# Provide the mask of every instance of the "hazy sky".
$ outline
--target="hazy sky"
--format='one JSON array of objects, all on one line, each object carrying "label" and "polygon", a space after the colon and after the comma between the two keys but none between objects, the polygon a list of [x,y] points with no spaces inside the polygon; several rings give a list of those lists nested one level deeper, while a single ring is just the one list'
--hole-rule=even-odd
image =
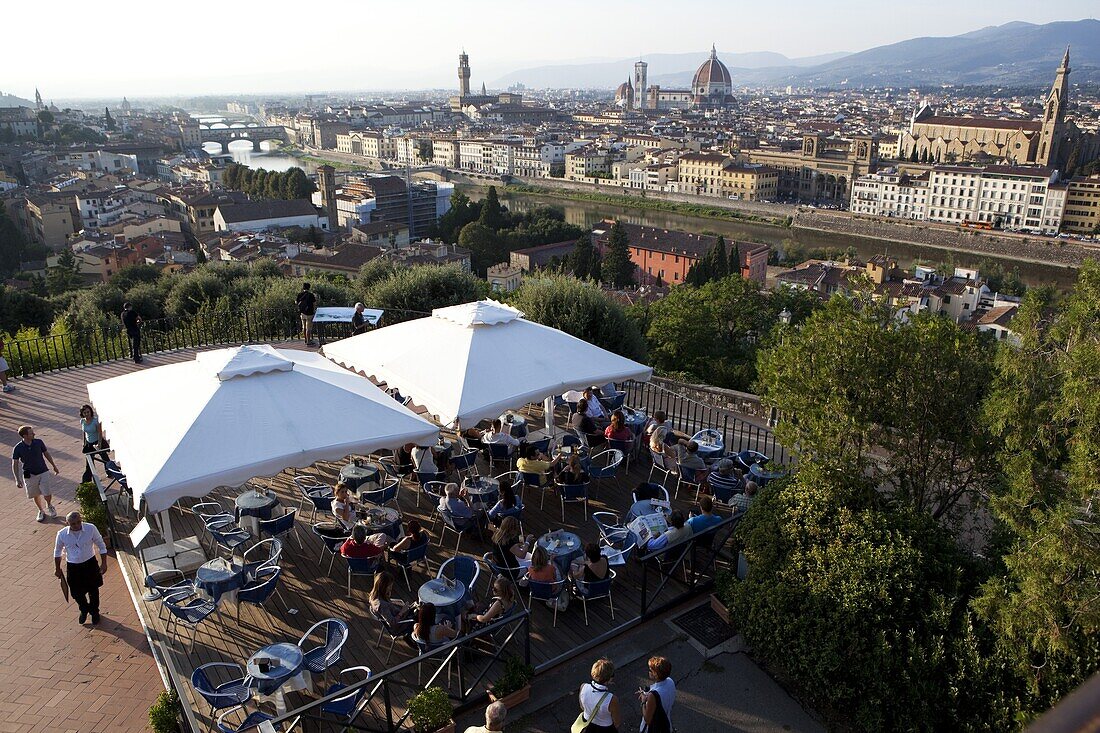
[{"label": "hazy sky", "polygon": [[[549,63],[702,50],[716,43],[720,51],[776,51],[791,57],[859,50],[922,35],[951,35],[1016,20],[1040,23],[1097,16],[1097,0],[999,0],[992,15],[989,3],[970,0],[927,0],[905,3],[864,0],[787,0],[781,3],[738,0],[508,0],[422,0],[406,3],[335,0],[308,2],[256,2],[252,0],[194,0],[170,4],[117,0],[95,3],[56,0],[50,3],[15,2],[4,5],[4,63],[0,68],[0,90],[31,99],[37,85],[47,100],[63,98],[258,93],[285,91],[453,87],[457,55],[463,45],[470,55],[475,87],[514,69]],[[35,30],[42,21],[50,25],[40,33]]]}]

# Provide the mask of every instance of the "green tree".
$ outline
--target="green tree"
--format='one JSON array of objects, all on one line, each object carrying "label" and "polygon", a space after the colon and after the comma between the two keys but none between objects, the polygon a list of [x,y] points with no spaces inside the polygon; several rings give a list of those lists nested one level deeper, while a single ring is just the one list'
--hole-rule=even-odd
[{"label": "green tree", "polygon": [[54,115],[48,110],[40,110],[37,115],[37,119],[40,124],[44,126],[49,126],[53,124],[55,120]]},{"label": "green tree", "polygon": [[435,235],[449,243],[457,242],[461,230],[468,224],[478,220],[480,213],[480,204],[470,201],[469,197],[459,191],[455,191],[452,195],[450,201],[451,205],[447,212],[437,221],[434,230]]},{"label": "green tree", "polygon": [[375,308],[387,309],[386,320],[390,323],[411,319],[421,314],[430,313],[433,309],[475,301],[485,297],[488,291],[488,283],[454,265],[425,265],[397,269],[389,276],[373,283],[363,292],[363,301]]},{"label": "green tree", "polygon": [[80,264],[72,250],[67,247],[59,253],[56,265],[47,270],[47,289],[52,294],[59,294],[80,287],[83,283],[80,273]]},{"label": "green tree", "polygon": [[627,317],[623,308],[604,293],[594,283],[567,276],[540,275],[524,278],[522,284],[509,298],[509,303],[523,312],[528,319],[560,330],[608,350],[638,361],[644,361],[646,357],[645,342],[635,322]]},{"label": "green tree", "polygon": [[463,227],[458,239],[458,245],[471,250],[472,265],[474,270],[480,275],[484,276],[489,267],[508,259],[508,250],[494,231],[485,225],[479,220]]},{"label": "green tree", "polygon": [[105,115],[104,119],[105,123],[105,129],[109,131],[114,131],[116,128],[116,123],[114,119],[110,113],[108,108],[105,107]]},{"label": "green tree", "polygon": [[54,317],[54,309],[49,301],[34,293],[16,290],[0,285],[0,333],[12,333],[26,327],[30,327],[41,333],[49,329]]},{"label": "green tree", "polygon": [[628,287],[634,285],[634,273],[636,266],[630,257],[628,236],[621,222],[617,220],[613,226],[608,237],[602,264],[602,270],[603,280],[615,287]]},{"label": "green tree", "polygon": [[573,252],[570,257],[570,264],[571,270],[574,276],[580,279],[586,279],[592,276],[593,255],[594,251],[590,235],[585,235],[577,239]]},{"label": "green tree", "polygon": [[1090,259],[1082,266],[1075,289],[1053,312],[1046,292],[1029,291],[1011,325],[1021,341],[1017,349],[1003,344],[997,356],[992,389],[982,414],[1002,443],[1000,458],[1004,473],[1003,485],[995,486],[991,504],[995,516],[1010,532],[1003,572],[988,582],[977,607],[996,632],[1000,649],[1013,668],[1028,681],[1031,713],[1042,711],[1100,669],[1100,474],[1100,335],[1100,265]]},{"label": "green tree", "polygon": [[160,269],[152,265],[142,264],[135,264],[123,268],[109,278],[110,285],[125,291],[141,283],[156,283],[162,276]]},{"label": "green tree", "polygon": [[485,198],[482,203],[478,220],[481,225],[494,233],[498,231],[506,224],[506,220],[504,212],[499,200],[495,186],[490,186]]},{"label": "green tree", "polygon": [[[724,278],[730,273],[728,263],[728,257],[726,249],[726,244],[723,236],[719,235],[709,253],[709,257],[711,261],[711,270],[713,279],[720,280]],[[735,272],[739,272],[739,267]]]}]

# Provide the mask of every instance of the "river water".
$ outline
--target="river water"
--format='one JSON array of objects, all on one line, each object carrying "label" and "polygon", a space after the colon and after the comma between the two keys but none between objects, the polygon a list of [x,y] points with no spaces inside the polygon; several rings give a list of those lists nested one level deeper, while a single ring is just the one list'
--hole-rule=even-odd
[{"label": "river water", "polygon": [[[668,212],[633,208],[598,202],[564,200],[550,196],[509,191],[501,194],[501,202],[512,211],[523,213],[539,206],[549,206],[564,209],[566,221],[589,230],[605,218],[620,218],[627,223],[697,233],[722,234],[728,240],[765,242],[781,252],[793,241],[805,249],[828,248],[842,251],[852,246],[860,258],[865,259],[877,254],[886,254],[898,260],[901,267],[910,271],[914,263],[934,263],[946,261],[950,256],[958,267],[979,267],[983,260],[998,260],[1008,273],[1018,267],[1021,280],[1030,287],[1050,284],[1060,289],[1070,289],[1076,281],[1076,271],[1065,267],[1022,262],[1006,258],[994,258],[987,255],[974,255],[918,245],[904,244],[842,234],[796,230],[756,223],[708,219]],[[460,190],[474,200],[481,200],[487,189],[471,186],[458,186]]]},{"label": "river water", "polygon": [[[236,141],[229,144],[229,153],[235,162],[256,169],[261,168],[269,170],[283,172],[293,167],[298,167],[308,171],[308,167],[295,158],[284,153],[278,152],[277,146],[270,142],[260,142],[261,152],[252,152],[251,143],[244,141]],[[202,149],[213,155],[217,155],[222,151],[219,143],[205,143]]]}]

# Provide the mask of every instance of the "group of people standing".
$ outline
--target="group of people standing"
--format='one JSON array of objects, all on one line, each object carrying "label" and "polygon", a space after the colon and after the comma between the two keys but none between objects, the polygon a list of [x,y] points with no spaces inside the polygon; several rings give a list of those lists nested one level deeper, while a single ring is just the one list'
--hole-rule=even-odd
[{"label": "group of people standing", "polygon": [[[622,713],[619,698],[611,689],[615,674],[614,664],[605,657],[596,661],[591,667],[591,680],[581,685],[579,697],[581,711],[573,730],[587,721],[586,733],[617,733],[622,723]],[[647,688],[639,687],[635,694],[641,709],[641,719],[639,730],[643,733],[668,733],[672,730],[671,716],[676,696],[676,686],[671,676],[672,664],[666,657],[652,656],[647,663],[650,684]]]}]

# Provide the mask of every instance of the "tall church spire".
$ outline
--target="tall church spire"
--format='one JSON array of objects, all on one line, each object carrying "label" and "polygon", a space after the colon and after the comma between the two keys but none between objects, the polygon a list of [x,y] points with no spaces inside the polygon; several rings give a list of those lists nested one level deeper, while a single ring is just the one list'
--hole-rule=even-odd
[{"label": "tall church spire", "polygon": [[41,111],[43,108],[43,100],[40,92],[36,86],[35,92],[35,96],[36,110]]},{"label": "tall church spire", "polygon": [[1069,49],[1068,47],[1056,72],[1056,77],[1047,98],[1044,110],[1037,159],[1038,163],[1045,166],[1057,167],[1061,163],[1060,148],[1065,134],[1064,127],[1065,115],[1068,104],[1070,66],[1069,61]]}]

